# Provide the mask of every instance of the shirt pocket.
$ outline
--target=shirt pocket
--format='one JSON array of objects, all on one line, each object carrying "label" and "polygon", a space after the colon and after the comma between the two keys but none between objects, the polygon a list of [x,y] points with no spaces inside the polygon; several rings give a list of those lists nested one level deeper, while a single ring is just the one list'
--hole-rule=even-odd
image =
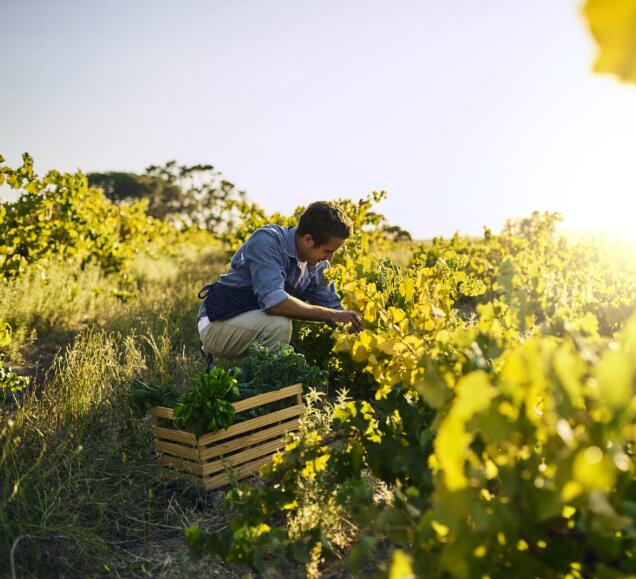
[{"label": "shirt pocket", "polygon": [[297,286],[298,291],[303,292],[306,290],[311,283],[312,280],[311,276],[307,270],[303,271],[305,272],[301,272],[300,277],[298,281]]}]

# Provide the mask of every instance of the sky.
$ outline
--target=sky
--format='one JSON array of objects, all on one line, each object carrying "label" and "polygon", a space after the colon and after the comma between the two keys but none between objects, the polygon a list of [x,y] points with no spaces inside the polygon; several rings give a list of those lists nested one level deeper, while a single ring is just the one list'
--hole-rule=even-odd
[{"label": "sky", "polygon": [[498,231],[507,218],[528,216],[533,210],[563,212],[566,230],[600,230],[630,236],[636,208],[636,88],[591,72],[596,49],[581,14],[581,1],[568,0],[272,0],[101,0],[0,0],[3,25],[0,37],[0,150],[9,165],[17,165],[24,150],[33,155],[37,171],[142,171],[148,166],[174,159],[183,164],[210,163],[267,210],[289,212],[316,199],[359,198],[374,190],[386,189],[389,198],[377,208],[419,239],[455,233],[480,234],[484,225]]}]

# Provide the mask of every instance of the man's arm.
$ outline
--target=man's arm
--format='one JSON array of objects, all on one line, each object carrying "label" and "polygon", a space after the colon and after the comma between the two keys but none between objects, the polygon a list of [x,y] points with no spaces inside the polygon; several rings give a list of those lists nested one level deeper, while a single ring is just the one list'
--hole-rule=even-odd
[{"label": "man's arm", "polygon": [[362,324],[356,312],[350,311],[339,310],[317,305],[308,304],[290,295],[287,299],[273,307],[266,310],[266,313],[273,315],[278,315],[291,318],[310,321],[320,321],[328,323],[335,323],[346,324],[351,323],[350,330],[353,332],[358,332],[362,330]]},{"label": "man's arm", "polygon": [[284,289],[284,275],[282,261],[283,249],[279,239],[271,232],[261,228],[252,234],[245,244],[244,252],[245,260],[248,264],[252,282],[252,287],[261,309],[265,311],[279,304],[287,299],[289,295]]}]

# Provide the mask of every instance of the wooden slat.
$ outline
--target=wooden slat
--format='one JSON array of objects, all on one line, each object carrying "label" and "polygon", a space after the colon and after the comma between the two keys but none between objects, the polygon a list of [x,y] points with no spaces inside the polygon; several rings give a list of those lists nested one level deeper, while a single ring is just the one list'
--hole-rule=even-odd
[{"label": "wooden slat", "polygon": [[[233,404],[237,413],[242,411],[290,397],[295,396],[297,404],[293,406],[233,425],[226,430],[204,435],[198,439],[191,433],[173,428],[160,427],[159,419],[175,420],[173,409],[165,407],[152,407],[151,412],[156,451],[160,453],[160,464],[193,476],[208,490],[221,487],[230,481],[229,473],[221,472],[227,467],[232,469],[232,477],[242,479],[258,471],[260,467],[270,461],[273,453],[283,447],[285,442],[284,437],[272,438],[299,428],[299,417],[305,410],[302,398],[303,384],[296,384],[285,388],[246,399]],[[231,452],[235,452],[231,456],[205,464],[200,464],[199,460],[209,460]],[[215,444],[232,437],[239,437],[222,444]],[[251,431],[273,424],[274,426],[255,432]]]},{"label": "wooden slat", "polygon": [[[278,390],[251,397],[237,402],[233,404],[236,412],[240,412],[254,407],[279,400],[295,395],[302,395],[303,387],[302,383],[298,383]],[[172,408],[157,406],[153,406],[150,410],[152,416],[158,418],[162,418],[174,420],[174,412]],[[302,403],[302,396],[299,397],[299,403]]]},{"label": "wooden slat", "polygon": [[174,420],[174,412],[172,408],[162,407],[158,406],[154,406],[150,408],[151,416],[158,418],[163,418],[167,419]]},{"label": "wooden slat", "polygon": [[176,468],[180,470],[189,472],[200,477],[202,474],[202,469],[201,465],[185,460],[180,459],[175,457],[163,454],[160,458],[160,464],[164,466],[168,466]]},{"label": "wooden slat", "polygon": [[217,444],[209,447],[200,449],[200,458],[204,461],[257,443],[262,442],[281,434],[292,431],[298,428],[300,420],[296,419],[288,421],[270,428],[253,433],[249,433],[239,438],[230,441],[226,443]]},{"label": "wooden slat", "polygon": [[265,443],[235,454],[228,457],[224,460],[220,459],[202,466],[202,472],[204,476],[223,471],[226,465],[232,466],[239,465],[267,454],[270,454],[284,447],[286,440],[282,437],[266,443]]},{"label": "wooden slat", "polygon": [[305,409],[304,405],[296,405],[284,409],[267,414],[263,416],[248,420],[231,426],[227,429],[215,433],[203,435],[199,440],[199,446],[206,446],[212,443],[264,426],[283,420],[301,415]]},{"label": "wooden slat", "polygon": [[152,426],[152,432],[156,439],[165,439],[185,443],[195,447],[196,444],[196,437],[191,433],[179,430],[156,426]]},{"label": "wooden slat", "polygon": [[233,404],[236,413],[279,400],[302,393],[302,384],[298,383],[275,391],[269,392],[241,400]]},{"label": "wooden slat", "polygon": [[161,453],[165,452],[173,454],[183,458],[186,458],[197,461],[198,459],[198,449],[194,448],[171,443],[159,440],[155,440],[155,447],[157,451]]},{"label": "wooden slat", "polygon": [[[234,477],[239,480],[257,472],[261,466],[269,462],[272,457],[270,455],[245,464],[233,470]],[[225,473],[204,479],[204,485],[206,490],[212,490],[224,486],[230,482],[229,476]]]}]

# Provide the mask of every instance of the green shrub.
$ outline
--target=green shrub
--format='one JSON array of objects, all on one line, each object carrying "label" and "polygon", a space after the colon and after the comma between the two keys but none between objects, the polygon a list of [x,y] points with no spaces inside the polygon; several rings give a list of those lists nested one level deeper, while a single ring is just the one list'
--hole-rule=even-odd
[{"label": "green shrub", "polygon": [[20,376],[14,372],[11,368],[4,367],[0,359],[0,403],[9,398],[9,394],[13,394],[19,392],[28,386],[30,382],[29,378],[25,376]]}]

